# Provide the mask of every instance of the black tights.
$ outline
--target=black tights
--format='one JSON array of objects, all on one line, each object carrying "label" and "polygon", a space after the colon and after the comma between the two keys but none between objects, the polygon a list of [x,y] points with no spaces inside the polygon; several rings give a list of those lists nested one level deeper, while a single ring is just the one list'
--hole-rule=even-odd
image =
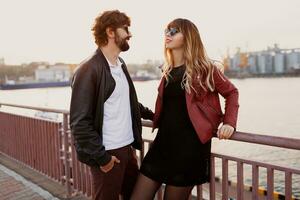
[{"label": "black tights", "polygon": [[[155,196],[155,194],[162,184],[147,177],[142,174],[139,174],[139,176],[132,194],[131,199],[132,200],[153,200]],[[193,186],[183,187],[179,187],[167,185],[166,186],[164,194],[164,200],[188,200]]]}]

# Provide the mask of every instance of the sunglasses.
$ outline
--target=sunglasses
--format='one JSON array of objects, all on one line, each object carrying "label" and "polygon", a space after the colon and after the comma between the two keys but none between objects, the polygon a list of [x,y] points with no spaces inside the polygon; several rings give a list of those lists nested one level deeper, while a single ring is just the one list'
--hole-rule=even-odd
[{"label": "sunglasses", "polygon": [[165,30],[165,35],[173,36],[178,33],[181,32],[176,28],[169,28]]}]

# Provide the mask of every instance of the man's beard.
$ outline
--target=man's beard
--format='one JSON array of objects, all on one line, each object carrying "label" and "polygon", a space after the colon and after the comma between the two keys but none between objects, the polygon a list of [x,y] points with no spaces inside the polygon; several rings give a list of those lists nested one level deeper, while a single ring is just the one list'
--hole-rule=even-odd
[{"label": "man's beard", "polygon": [[127,51],[130,47],[127,41],[130,37],[122,38],[117,34],[116,35],[115,42],[121,51]]}]

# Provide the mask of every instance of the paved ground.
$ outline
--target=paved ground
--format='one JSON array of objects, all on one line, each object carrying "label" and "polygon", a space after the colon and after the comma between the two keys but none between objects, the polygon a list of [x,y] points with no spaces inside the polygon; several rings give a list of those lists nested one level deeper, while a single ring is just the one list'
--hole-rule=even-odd
[{"label": "paved ground", "polygon": [[80,194],[74,193],[71,197],[67,197],[66,187],[61,185],[61,183],[57,182],[38,172],[8,157],[0,152],[0,200],[41,200],[43,199],[48,200],[91,200]]},{"label": "paved ground", "polygon": [[23,177],[11,170],[0,164],[0,200],[45,200],[43,199],[52,200],[58,200],[57,198],[53,197],[50,193],[33,183],[27,180]]}]

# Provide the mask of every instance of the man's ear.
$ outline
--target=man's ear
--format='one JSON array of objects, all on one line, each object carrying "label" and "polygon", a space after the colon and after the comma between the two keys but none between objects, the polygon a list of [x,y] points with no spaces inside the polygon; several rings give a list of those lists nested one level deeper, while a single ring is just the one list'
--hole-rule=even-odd
[{"label": "man's ear", "polygon": [[107,27],[106,29],[106,33],[109,39],[110,38],[114,38],[115,36],[115,32],[111,27]]}]

